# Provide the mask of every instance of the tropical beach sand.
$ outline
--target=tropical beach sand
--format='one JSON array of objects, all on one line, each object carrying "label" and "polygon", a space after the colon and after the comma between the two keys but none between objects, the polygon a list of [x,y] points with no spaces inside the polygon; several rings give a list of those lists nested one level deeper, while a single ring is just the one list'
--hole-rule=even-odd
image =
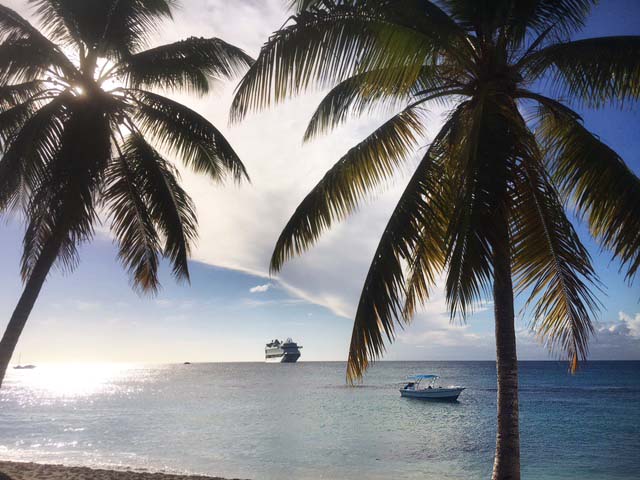
[{"label": "tropical beach sand", "polygon": [[0,461],[0,480],[6,480],[2,474],[7,475],[12,480],[226,480],[219,477],[212,477],[192,475],[181,475],[132,471],[128,470],[114,470],[96,469],[85,467],[71,467],[60,465],[14,462]]}]

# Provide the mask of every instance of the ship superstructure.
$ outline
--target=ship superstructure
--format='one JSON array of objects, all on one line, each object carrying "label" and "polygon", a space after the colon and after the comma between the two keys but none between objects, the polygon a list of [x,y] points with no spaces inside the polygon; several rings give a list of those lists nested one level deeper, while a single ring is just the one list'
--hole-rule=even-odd
[{"label": "ship superstructure", "polygon": [[276,339],[265,345],[265,361],[271,363],[295,363],[300,358],[301,354],[299,349],[303,347],[300,346],[290,338],[287,338],[286,341],[282,342]]}]

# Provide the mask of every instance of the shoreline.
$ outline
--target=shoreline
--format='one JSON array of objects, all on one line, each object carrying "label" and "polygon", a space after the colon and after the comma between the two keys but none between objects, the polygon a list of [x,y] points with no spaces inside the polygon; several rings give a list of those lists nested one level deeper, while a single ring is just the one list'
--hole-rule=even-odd
[{"label": "shoreline", "polygon": [[10,480],[242,480],[240,479],[226,479],[221,477],[190,474],[179,474],[144,471],[126,468],[121,469],[108,469],[77,466],[67,466],[60,464],[49,464],[29,462],[0,461],[0,479],[4,480],[1,474],[8,475]]}]

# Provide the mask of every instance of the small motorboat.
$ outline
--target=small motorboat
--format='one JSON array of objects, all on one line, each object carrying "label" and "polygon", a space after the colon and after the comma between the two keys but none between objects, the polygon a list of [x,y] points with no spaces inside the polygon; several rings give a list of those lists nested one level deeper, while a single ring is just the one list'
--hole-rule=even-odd
[{"label": "small motorboat", "polygon": [[444,387],[437,384],[437,380],[441,377],[431,374],[422,374],[420,375],[414,375],[407,377],[407,383],[400,391],[402,397],[406,397],[430,400],[455,401],[465,388],[458,386],[448,386]]}]

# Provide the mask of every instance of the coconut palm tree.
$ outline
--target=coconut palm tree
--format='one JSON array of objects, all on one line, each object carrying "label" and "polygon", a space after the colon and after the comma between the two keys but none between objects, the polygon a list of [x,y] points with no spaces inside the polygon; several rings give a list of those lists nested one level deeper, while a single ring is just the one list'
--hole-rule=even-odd
[{"label": "coconut palm tree", "polygon": [[440,0],[300,0],[293,2],[295,12],[283,28],[273,34],[238,87],[232,108],[232,120],[238,121],[247,114],[310,88],[331,88],[314,113],[304,136],[307,141],[354,116],[374,111],[390,111],[394,115],[343,156],[302,201],[280,235],[271,260],[271,272],[278,272],[286,260],[305,251],[336,221],[344,219],[385,182],[419,148],[427,124],[423,112],[436,102],[449,106],[448,117],[423,154],[384,230],[365,281],[355,316],[347,367],[348,381],[360,378],[371,360],[378,358],[399,327],[410,321],[419,305],[427,301],[441,271],[446,277],[445,291],[452,318],[464,318],[478,301],[494,299],[497,363],[498,417],[493,479],[519,479],[518,375],[514,321],[514,292],[528,295],[533,330],[551,350],[567,353],[572,371],[585,356],[598,303],[592,290],[599,286],[589,257],[563,207],[569,199],[603,247],[612,251],[631,280],[640,265],[640,181],[615,152],[588,130],[572,107],[596,107],[638,100],[640,93],[640,37],[608,37],[571,41],[571,35],[581,28],[593,2],[585,0]]},{"label": "coconut palm tree", "polygon": [[184,91],[200,95],[208,94],[212,81],[228,78],[250,65],[251,60],[243,51],[216,38],[192,38],[145,50],[160,22],[171,17],[174,0],[30,0],[43,29],[39,30],[6,6],[0,8],[0,212],[19,210],[26,221],[21,271],[25,287],[0,343],[0,385],[18,340],[49,271],[54,264],[69,271],[78,263],[77,247],[91,239],[100,214],[107,212],[119,251],[119,259],[130,274],[133,287],[142,292],[155,292],[158,287],[158,267],[161,256],[169,261],[176,279],[189,280],[187,259],[196,234],[196,217],[192,200],[181,187],[176,169],[164,156],[175,155],[191,168],[217,181],[230,177],[238,181],[247,176],[244,166],[224,136],[205,118],[183,105],[152,90]]}]

